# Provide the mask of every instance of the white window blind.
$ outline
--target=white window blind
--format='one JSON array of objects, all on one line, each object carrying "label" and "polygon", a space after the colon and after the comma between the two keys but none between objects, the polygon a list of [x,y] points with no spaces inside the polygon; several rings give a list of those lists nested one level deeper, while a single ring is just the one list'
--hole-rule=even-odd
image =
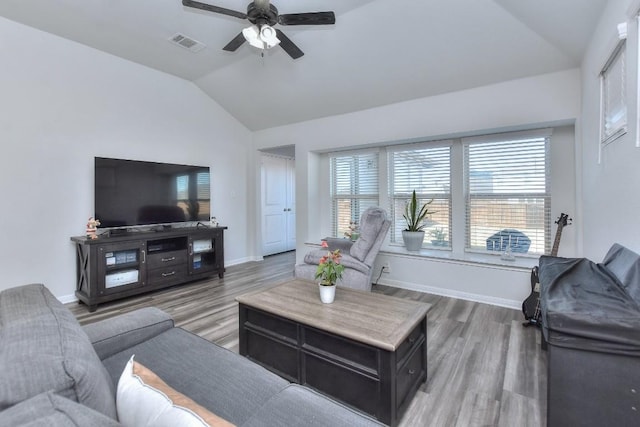
[{"label": "white window blind", "polygon": [[606,144],[614,140],[625,133],[627,129],[626,83],[626,43],[621,41],[605,65],[601,73],[601,108],[602,112],[601,123],[601,143]]},{"label": "white window blind", "polygon": [[510,243],[514,255],[520,253],[539,254],[548,253],[550,246],[550,182],[549,159],[549,136],[541,136],[491,142],[490,136],[481,142],[464,143],[465,159],[466,218],[466,250],[502,253]]},{"label": "white window blind", "polygon": [[402,244],[402,232],[406,227],[406,222],[403,217],[405,206],[415,189],[420,204],[433,200],[428,209],[434,213],[427,217],[424,242],[431,246],[449,248],[451,239],[451,146],[429,147],[423,146],[410,149],[401,149],[389,152],[389,167],[390,213],[393,222],[390,231],[390,239],[392,243]]},{"label": "white window blind", "polygon": [[331,177],[332,221],[332,229],[335,237],[342,237],[349,229],[350,222],[359,222],[362,213],[369,207],[378,206],[379,202],[378,169],[378,152],[373,152],[340,156],[336,155],[330,157]]}]

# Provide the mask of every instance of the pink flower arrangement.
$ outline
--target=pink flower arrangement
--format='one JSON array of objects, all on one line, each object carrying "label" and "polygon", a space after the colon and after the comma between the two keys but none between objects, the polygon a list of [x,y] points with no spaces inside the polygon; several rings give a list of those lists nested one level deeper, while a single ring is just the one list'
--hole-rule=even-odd
[{"label": "pink flower arrangement", "polygon": [[[337,280],[341,278],[345,267],[340,262],[341,258],[340,249],[335,249],[337,250],[327,252],[327,255],[321,257],[319,264],[316,270],[315,278],[320,280],[320,284],[324,286],[336,285]],[[326,241],[322,241],[321,248],[328,248],[328,244]]]}]

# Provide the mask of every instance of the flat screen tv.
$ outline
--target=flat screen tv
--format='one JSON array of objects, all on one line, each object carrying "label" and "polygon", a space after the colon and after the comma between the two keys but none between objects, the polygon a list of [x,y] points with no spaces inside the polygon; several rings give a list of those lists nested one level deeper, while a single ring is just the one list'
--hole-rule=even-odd
[{"label": "flat screen tv", "polygon": [[171,224],[195,221],[210,221],[210,171],[208,167],[95,157],[95,216],[101,223],[101,227],[114,228],[148,225]]}]

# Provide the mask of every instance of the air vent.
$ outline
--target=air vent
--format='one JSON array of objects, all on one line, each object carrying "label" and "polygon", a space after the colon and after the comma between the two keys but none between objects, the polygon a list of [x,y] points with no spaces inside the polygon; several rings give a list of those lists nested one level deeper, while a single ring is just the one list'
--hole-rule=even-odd
[{"label": "air vent", "polygon": [[197,41],[185,35],[180,33],[176,33],[169,39],[171,42],[191,51],[192,52],[198,52],[207,46],[202,43]]}]

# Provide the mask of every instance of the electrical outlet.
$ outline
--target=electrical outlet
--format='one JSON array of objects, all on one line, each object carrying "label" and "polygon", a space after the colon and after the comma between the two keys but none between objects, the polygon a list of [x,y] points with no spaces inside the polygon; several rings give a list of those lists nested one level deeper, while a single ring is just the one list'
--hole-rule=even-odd
[{"label": "electrical outlet", "polygon": [[385,262],[383,265],[383,272],[388,273],[388,274],[391,273],[391,269],[390,264],[389,262]]}]

